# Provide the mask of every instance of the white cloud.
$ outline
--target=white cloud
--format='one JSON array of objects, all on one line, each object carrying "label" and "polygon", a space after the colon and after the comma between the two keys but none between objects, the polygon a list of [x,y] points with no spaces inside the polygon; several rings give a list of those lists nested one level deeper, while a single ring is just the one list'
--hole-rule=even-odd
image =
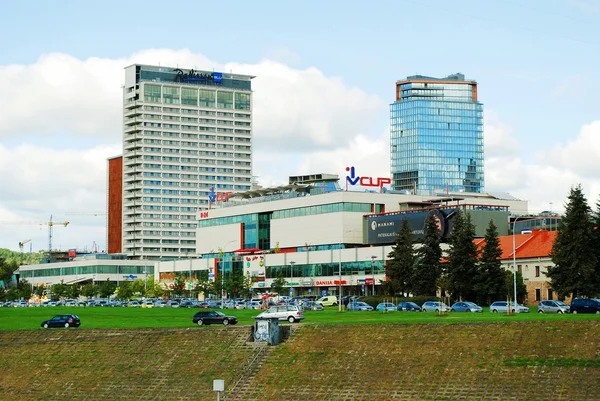
[{"label": "white cloud", "polygon": [[[57,53],[44,55],[30,65],[0,66],[0,137],[6,145],[0,145],[0,173],[3,178],[0,194],[0,222],[13,221],[46,222],[52,213],[55,221],[70,220],[70,226],[55,228],[54,247],[90,249],[94,241],[103,249],[106,245],[105,216],[66,215],[67,212],[100,212],[106,210],[106,158],[121,153],[121,88],[125,66],[135,63],[156,64],[219,70],[254,75],[254,174],[260,176],[260,183],[267,186],[285,183],[290,175],[318,173],[339,174],[343,186],[346,166],[355,166],[358,174],[376,177],[389,176],[388,102],[361,89],[347,86],[340,78],[326,76],[316,68],[295,69],[276,61],[264,60],[256,64],[221,64],[187,50],[143,50],[127,58],[115,59],[90,58],[83,60]],[[539,151],[524,159],[517,132],[491,111],[485,111],[486,188],[490,191],[506,191],[530,201],[530,209],[537,211],[562,208],[570,187],[581,182],[591,202],[595,202],[600,191],[599,170],[595,163],[599,155],[600,121],[584,126],[578,136],[562,145],[540,144]],[[47,227],[33,224],[0,225],[0,247],[16,249],[19,241],[32,238],[35,250],[47,248]],[[92,147],[89,141],[106,145]]]},{"label": "white cloud", "polygon": [[600,121],[595,121],[582,127],[578,136],[574,139],[569,141],[565,144],[558,144],[549,149],[539,152],[537,159],[539,163],[546,163],[550,162],[555,167],[571,171],[579,176],[592,178],[596,177],[600,177],[600,146]]}]

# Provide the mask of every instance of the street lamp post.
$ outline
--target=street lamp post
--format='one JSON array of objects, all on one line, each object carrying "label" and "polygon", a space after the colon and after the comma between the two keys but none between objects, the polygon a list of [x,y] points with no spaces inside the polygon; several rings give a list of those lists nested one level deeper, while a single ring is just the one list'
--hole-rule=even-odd
[{"label": "street lamp post", "polygon": [[293,295],[293,283],[292,285],[293,277],[293,268],[296,262],[294,261],[290,261],[291,272],[290,279],[290,295]]},{"label": "street lamp post", "polygon": [[235,242],[237,240],[233,240],[229,241],[223,246],[221,250],[223,254],[223,259],[221,262],[221,273],[220,271],[221,279],[221,307],[224,307],[223,303],[224,285],[224,276],[225,260],[224,262],[225,256],[224,258],[225,249],[228,245]]},{"label": "street lamp post", "polygon": [[373,255],[372,257],[371,255],[371,262],[372,280],[372,296],[375,296],[375,281],[374,264],[374,260],[378,257]]},{"label": "street lamp post", "polygon": [[347,231],[343,231],[341,238],[339,252],[339,277],[338,286],[339,284],[338,291],[338,311],[342,313],[342,251],[344,235],[344,234],[354,231],[352,230],[345,230]]},{"label": "street lamp post", "polygon": [[516,223],[519,217],[518,215],[517,217],[513,222],[512,242],[513,248],[513,282],[514,300],[513,298],[515,314],[516,313],[518,313],[518,309],[516,303],[517,296],[516,281],[516,238],[515,234],[516,230]]}]

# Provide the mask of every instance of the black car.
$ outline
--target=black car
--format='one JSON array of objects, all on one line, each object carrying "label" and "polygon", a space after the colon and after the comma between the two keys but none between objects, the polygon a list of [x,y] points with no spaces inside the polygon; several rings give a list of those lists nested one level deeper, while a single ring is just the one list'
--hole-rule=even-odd
[{"label": "black car", "polygon": [[230,324],[235,325],[238,321],[236,317],[232,316],[228,316],[219,311],[202,311],[196,313],[193,318],[193,323],[200,326],[204,325],[217,324],[229,325]]},{"label": "black car", "polygon": [[413,302],[399,302],[397,306],[397,310],[400,311],[421,311],[421,307],[415,303]]},{"label": "black car", "polygon": [[600,314],[600,300],[591,298],[576,298],[572,300],[570,307],[570,312],[574,314],[581,313],[593,313]]},{"label": "black car", "polygon": [[64,328],[73,327],[79,327],[81,323],[80,319],[77,315],[69,314],[67,315],[59,315],[55,316],[51,319],[42,322],[40,326],[44,328],[57,327],[66,327]]}]

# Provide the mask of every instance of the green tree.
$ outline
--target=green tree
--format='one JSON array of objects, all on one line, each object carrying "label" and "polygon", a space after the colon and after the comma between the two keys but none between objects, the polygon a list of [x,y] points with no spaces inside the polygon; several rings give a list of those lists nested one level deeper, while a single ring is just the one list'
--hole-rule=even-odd
[{"label": "green tree", "polygon": [[389,279],[389,283],[387,289],[392,296],[408,294],[411,290],[411,281],[414,275],[415,269],[415,255],[413,245],[413,238],[412,231],[406,218],[404,218],[397,236],[395,245],[392,247],[392,251],[388,255],[389,259],[386,266],[386,275]]},{"label": "green tree", "polygon": [[195,290],[197,293],[201,293],[205,296],[203,297],[208,299],[209,293],[211,290],[211,283],[208,279],[208,277],[202,276],[198,278],[198,280],[196,284]]},{"label": "green tree", "polygon": [[416,295],[431,295],[435,294],[437,288],[436,284],[441,274],[441,264],[440,260],[442,256],[441,243],[441,234],[437,224],[435,213],[430,213],[425,221],[424,234],[421,244],[417,251],[416,258],[416,267],[411,281],[412,285],[412,293]]},{"label": "green tree", "polygon": [[[595,277],[600,278],[600,200],[598,200],[596,204],[596,209],[592,217],[592,222],[593,226],[592,233],[592,246],[595,253],[596,258],[595,273]],[[597,295],[600,295],[600,288],[597,288]],[[600,282],[598,286],[600,287]]]},{"label": "green tree", "polygon": [[[510,298],[511,300],[514,296],[514,286],[515,276],[512,271],[506,270],[504,272],[504,297],[498,299]],[[523,277],[521,273],[517,271],[516,274],[517,300],[518,303],[523,303],[523,299],[527,294],[527,288],[524,282]]]},{"label": "green tree", "polygon": [[17,288],[17,286],[10,286],[6,292],[6,299],[9,301],[14,301],[19,299],[19,292]]},{"label": "green tree", "polygon": [[477,303],[484,305],[490,305],[494,300],[503,299],[504,291],[505,272],[501,262],[502,251],[500,244],[497,228],[491,219],[486,232],[482,249],[481,256],[476,278],[475,289],[477,293]]},{"label": "green tree", "polygon": [[93,298],[99,293],[99,289],[98,286],[92,283],[84,284],[81,288],[81,295],[87,298]]},{"label": "green tree", "polygon": [[23,279],[24,280],[20,280],[18,285],[17,286],[18,294],[19,298],[26,299],[27,299],[31,298],[32,294],[32,288],[30,283]]},{"label": "green tree", "polygon": [[65,294],[66,297],[72,299],[76,299],[80,296],[81,292],[81,286],[78,284],[73,284],[68,286],[68,290]]},{"label": "green tree", "polygon": [[4,257],[0,256],[0,280],[4,281],[7,285],[10,282],[15,271],[18,269],[19,265],[17,261],[13,259],[7,259]]},{"label": "green tree", "polygon": [[6,295],[6,289],[2,286],[0,286],[0,302],[5,302],[7,300]]},{"label": "green tree", "polygon": [[34,292],[38,297],[42,297],[48,294],[48,290],[46,286],[43,284],[39,284],[38,286],[34,287]]},{"label": "green tree", "polygon": [[183,296],[185,292],[185,280],[183,276],[177,276],[174,281],[173,286],[174,284],[172,292],[174,296],[179,297]]},{"label": "green tree", "polygon": [[274,281],[273,282],[273,286],[271,287],[271,291],[281,296],[281,295],[285,295],[285,287],[287,283],[284,276],[283,269],[281,268],[279,269],[278,270],[277,275]]},{"label": "green tree", "polygon": [[469,300],[474,300],[476,296],[475,286],[477,278],[478,268],[478,249],[474,242],[475,234],[475,228],[468,213],[465,218],[462,211],[458,211],[453,220],[453,227],[449,245],[447,271],[449,283],[449,289],[454,299]]},{"label": "green tree", "polygon": [[165,292],[161,284],[156,282],[152,281],[149,281],[147,285],[146,296],[152,298],[158,298],[164,296]]},{"label": "green tree", "polygon": [[132,290],[134,294],[146,295],[145,294],[145,287],[146,285],[143,279],[136,279],[132,281]]},{"label": "green tree", "polygon": [[55,300],[59,300],[65,297],[67,293],[67,291],[69,291],[68,287],[70,287],[68,285],[64,283],[64,280],[61,280],[61,282],[53,285],[51,289],[52,295],[52,299]]},{"label": "green tree", "polygon": [[580,185],[571,188],[566,206],[566,210],[559,226],[557,235],[551,253],[554,266],[548,267],[547,275],[550,279],[551,287],[558,293],[559,297],[563,298],[571,294],[575,297],[586,296],[591,297],[600,293],[599,282],[600,278],[597,272],[597,244],[594,244],[594,230],[590,208]]},{"label": "green tree", "polygon": [[123,281],[121,281],[119,285],[116,289],[117,298],[120,300],[126,300],[131,298],[133,294],[132,285],[131,286],[131,281],[127,280]]},{"label": "green tree", "polygon": [[115,293],[117,285],[108,279],[102,283],[99,287],[97,293],[99,293],[101,298],[109,298]]},{"label": "green tree", "polygon": [[234,271],[226,281],[225,284],[225,289],[228,293],[230,298],[244,297],[245,287],[245,279],[242,271]]},{"label": "green tree", "polygon": [[210,285],[210,292],[216,294],[219,299],[222,297],[223,291],[223,283],[221,279],[217,278],[211,282]]}]

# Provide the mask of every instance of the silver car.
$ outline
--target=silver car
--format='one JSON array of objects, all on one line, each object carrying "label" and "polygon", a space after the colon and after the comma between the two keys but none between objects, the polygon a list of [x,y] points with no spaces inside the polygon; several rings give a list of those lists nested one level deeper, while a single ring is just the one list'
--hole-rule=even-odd
[{"label": "silver car", "polygon": [[279,320],[286,320],[292,323],[304,319],[303,311],[301,307],[296,305],[285,305],[281,306],[274,306],[256,316],[256,318],[276,318]]},{"label": "silver car", "polygon": [[[490,312],[494,313],[501,312],[507,312],[508,310],[508,302],[506,301],[499,301],[492,303],[490,306]],[[516,308],[518,313],[529,313],[529,308],[521,305],[520,304],[516,304]],[[514,303],[511,303],[511,308],[514,313],[515,310]]]},{"label": "silver car", "polygon": [[423,304],[421,308],[423,312],[428,312],[432,311],[439,312],[450,312],[451,308],[447,305],[444,303],[436,301],[428,301]]},{"label": "silver car", "polygon": [[556,313],[561,314],[570,312],[570,307],[565,303],[561,301],[545,300],[547,301],[541,301],[538,305],[538,313]]}]

